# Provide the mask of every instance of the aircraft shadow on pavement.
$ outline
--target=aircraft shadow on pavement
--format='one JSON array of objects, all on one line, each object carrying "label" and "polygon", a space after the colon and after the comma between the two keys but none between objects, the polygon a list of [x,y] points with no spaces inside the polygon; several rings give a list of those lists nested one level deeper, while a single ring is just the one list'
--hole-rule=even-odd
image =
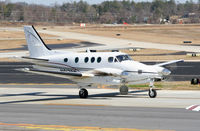
[{"label": "aircraft shadow on pavement", "polygon": [[[2,102],[0,102],[0,104],[7,104],[24,103],[30,102],[45,101],[49,101],[69,99],[79,99],[81,98],[77,95],[70,95],[66,94],[68,95],[52,94],[44,94],[47,92],[31,92],[33,93],[28,93],[12,94],[4,94],[0,95],[0,97],[4,97],[21,96],[39,96],[54,97],[52,98],[44,98],[23,100],[17,100]],[[127,95],[119,95],[119,92],[106,93],[102,93],[89,95],[90,96],[86,99],[97,99],[95,100],[102,99],[100,100],[105,99],[110,99],[112,97],[129,98],[140,98],[148,95],[146,94],[148,93],[142,94],[134,94],[137,93],[146,92],[149,90],[142,90],[138,91],[129,91],[129,94]]]}]

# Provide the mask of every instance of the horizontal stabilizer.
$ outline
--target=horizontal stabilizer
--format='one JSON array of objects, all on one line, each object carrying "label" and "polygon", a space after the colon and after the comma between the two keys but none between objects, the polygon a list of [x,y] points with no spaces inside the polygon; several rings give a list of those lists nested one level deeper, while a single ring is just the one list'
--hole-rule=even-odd
[{"label": "horizontal stabilizer", "polygon": [[21,58],[31,60],[42,61],[50,61],[47,59],[43,59],[37,58],[25,57],[25,56]]},{"label": "horizontal stabilizer", "polygon": [[85,73],[77,72],[66,72],[52,71],[48,71],[42,70],[31,68],[24,68],[20,69],[17,69],[17,70],[25,72],[38,74],[51,76],[63,78],[78,77],[94,77],[92,76],[94,75]]}]

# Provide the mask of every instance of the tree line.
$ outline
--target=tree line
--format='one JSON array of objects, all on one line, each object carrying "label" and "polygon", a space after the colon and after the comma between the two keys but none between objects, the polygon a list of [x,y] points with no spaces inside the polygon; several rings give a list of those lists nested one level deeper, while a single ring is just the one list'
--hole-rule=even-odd
[{"label": "tree line", "polygon": [[39,22],[62,23],[105,23],[109,24],[118,23],[124,23],[124,22],[132,24],[133,23],[144,23],[157,24],[162,22],[162,20],[169,21],[173,23],[177,23],[179,19],[187,19],[188,23],[200,23],[200,1],[197,3],[195,3],[191,0],[184,3],[177,3],[173,0],[155,0],[151,2],[135,2],[130,0],[116,1],[117,0],[111,1],[105,1],[99,4],[93,4],[91,5],[86,2],[82,0],[78,2],[68,2],[61,5],[48,6],[31,4],[23,3],[10,3],[0,2],[0,21],[23,22]]}]

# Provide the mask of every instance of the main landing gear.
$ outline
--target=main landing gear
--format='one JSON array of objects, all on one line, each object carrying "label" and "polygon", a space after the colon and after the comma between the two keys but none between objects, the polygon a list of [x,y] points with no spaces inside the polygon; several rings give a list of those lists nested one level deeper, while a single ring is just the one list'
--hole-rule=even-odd
[{"label": "main landing gear", "polygon": [[[150,87],[148,94],[150,98],[155,98],[157,95],[157,93],[155,89],[152,88],[155,86],[151,85],[151,89]],[[119,90],[121,95],[127,95],[128,93],[128,87],[124,85],[120,87]]]},{"label": "main landing gear", "polygon": [[121,95],[127,95],[128,93],[128,87],[124,85],[120,87],[119,90]]},{"label": "main landing gear", "polygon": [[79,94],[80,98],[87,98],[88,96],[88,92],[85,88],[81,88],[79,91]]},{"label": "main landing gear", "polygon": [[[153,89],[154,85],[151,83],[150,84],[151,89],[150,87],[148,94],[150,98],[155,98],[157,95],[157,93],[155,89]],[[87,98],[88,96],[88,92],[85,88],[81,88],[79,91],[79,94],[80,98]],[[128,93],[128,87],[124,85],[122,86],[121,86],[119,90],[121,95],[127,95]]]}]

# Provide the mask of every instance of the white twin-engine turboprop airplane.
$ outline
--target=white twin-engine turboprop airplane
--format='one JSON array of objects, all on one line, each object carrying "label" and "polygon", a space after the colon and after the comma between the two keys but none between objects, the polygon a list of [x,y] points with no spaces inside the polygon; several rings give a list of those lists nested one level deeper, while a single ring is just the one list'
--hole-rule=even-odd
[{"label": "white twin-engine turboprop airplane", "polygon": [[58,77],[67,78],[77,83],[81,87],[79,93],[80,98],[88,98],[88,91],[84,87],[95,85],[120,85],[120,93],[126,95],[124,94],[128,94],[128,87],[125,85],[131,84],[150,83],[149,97],[154,98],[157,94],[153,84],[155,79],[161,79],[165,76],[170,74],[171,72],[167,69],[162,66],[182,61],[184,60],[176,60],[159,64],[153,65],[146,65],[133,60],[127,54],[120,52],[91,52],[88,50],[82,53],[76,52],[68,52],[54,51],[48,48],[43,41],[33,26],[25,26],[24,30],[30,56],[28,57],[22,57],[34,64],[32,68],[26,68],[21,70],[28,72],[41,74],[54,76]]}]

